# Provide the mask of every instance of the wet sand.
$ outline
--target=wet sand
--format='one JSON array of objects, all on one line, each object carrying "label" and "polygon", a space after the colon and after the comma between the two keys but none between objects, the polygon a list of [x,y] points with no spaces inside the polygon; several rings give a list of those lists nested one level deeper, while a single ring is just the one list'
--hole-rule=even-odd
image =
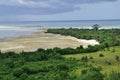
[{"label": "wet sand", "polygon": [[13,51],[20,52],[24,50],[25,51],[34,51],[38,49],[39,48],[45,48],[43,49],[58,47],[63,48],[72,47],[70,48],[75,48],[81,45],[84,45],[82,46],[87,47],[87,45],[95,45],[100,43],[95,40],[88,40],[78,39],[74,37],[68,36],[63,36],[58,34],[44,33],[48,30],[46,29],[40,28],[42,29],[37,30],[39,31],[30,35],[28,35],[12,38],[8,39],[0,40],[0,49],[2,52],[9,51]]}]

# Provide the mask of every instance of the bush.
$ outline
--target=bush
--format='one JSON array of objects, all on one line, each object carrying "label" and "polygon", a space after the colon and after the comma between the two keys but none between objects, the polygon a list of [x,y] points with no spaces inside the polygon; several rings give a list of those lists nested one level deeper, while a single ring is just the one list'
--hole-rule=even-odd
[{"label": "bush", "polygon": [[31,69],[25,66],[25,67],[22,68],[24,72],[30,75],[30,74],[34,74],[39,73],[39,70],[37,69]]},{"label": "bush", "polygon": [[10,60],[4,65],[7,66],[9,68],[14,68],[15,64],[14,65],[14,61]]},{"label": "bush", "polygon": [[79,76],[78,76],[76,80],[103,80],[104,79],[104,75],[100,72],[101,70],[101,68],[97,67],[99,68],[92,67],[91,68],[84,70],[82,70],[82,74]]},{"label": "bush", "polygon": [[22,73],[24,74],[21,74],[20,79],[22,80],[26,80],[28,76],[26,73]]},{"label": "bush", "polygon": [[104,55],[103,54],[99,54],[99,57],[104,57]]},{"label": "bush", "polygon": [[69,67],[65,64],[59,64],[58,66],[57,64],[57,69],[61,71],[68,71],[69,69]]},{"label": "bush", "polygon": [[86,56],[84,56],[80,59],[84,62],[88,62],[88,57]]},{"label": "bush", "polygon": [[110,61],[106,61],[107,64],[110,65],[111,65],[111,62]]},{"label": "bush", "polygon": [[120,73],[116,72],[117,71],[112,71],[105,80],[120,80]]},{"label": "bush", "polygon": [[87,70],[83,70],[82,69],[81,74],[86,74],[87,72]]},{"label": "bush", "polygon": [[13,75],[18,78],[19,77],[23,74],[24,71],[22,69],[18,68],[19,69],[14,70]]},{"label": "bush", "polygon": [[93,59],[93,57],[90,57],[90,59]]}]

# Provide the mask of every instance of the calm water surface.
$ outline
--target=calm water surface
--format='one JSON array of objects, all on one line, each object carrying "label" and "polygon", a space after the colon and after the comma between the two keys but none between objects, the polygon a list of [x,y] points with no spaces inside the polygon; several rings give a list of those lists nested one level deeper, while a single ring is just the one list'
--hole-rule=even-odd
[{"label": "calm water surface", "polygon": [[[7,38],[21,35],[25,35],[30,34],[36,31],[36,27],[35,29],[36,26],[39,27],[43,26],[41,27],[54,28],[67,28],[71,27],[76,28],[89,28],[94,24],[98,24],[102,26],[101,28],[120,28],[120,20],[73,20],[69,21],[29,21],[13,22],[0,22],[0,26],[3,26],[1,27],[0,28],[0,38]],[[21,26],[25,26],[28,28],[24,29],[7,29],[5,28],[4,30],[4,26],[10,26],[8,27],[12,26],[10,27],[15,26],[13,27]]]}]

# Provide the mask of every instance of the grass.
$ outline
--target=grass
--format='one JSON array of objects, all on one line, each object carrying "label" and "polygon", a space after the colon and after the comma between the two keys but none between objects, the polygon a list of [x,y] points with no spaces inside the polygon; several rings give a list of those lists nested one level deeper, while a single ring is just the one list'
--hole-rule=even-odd
[{"label": "grass", "polygon": [[[92,53],[77,54],[65,55],[63,56],[66,58],[75,58],[79,60],[84,56],[87,56],[89,60],[88,63],[89,64],[91,64],[95,66],[101,66],[103,70],[102,72],[105,73],[109,73],[109,72],[114,70],[117,71],[118,70],[118,66],[117,62],[115,58],[115,56],[119,56],[120,58],[120,46],[116,47],[111,47],[110,50],[106,49],[105,50]],[[78,68],[77,72],[80,72],[81,68]],[[100,53],[101,54],[105,55],[102,57],[100,57]],[[93,59],[90,59],[91,56]]]}]

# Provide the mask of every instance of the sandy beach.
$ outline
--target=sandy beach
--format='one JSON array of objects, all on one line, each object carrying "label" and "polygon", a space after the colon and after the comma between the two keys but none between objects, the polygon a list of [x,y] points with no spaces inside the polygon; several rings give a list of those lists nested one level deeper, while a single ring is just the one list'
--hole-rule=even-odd
[{"label": "sandy beach", "polygon": [[[19,52],[23,50],[26,51],[33,51],[38,49],[39,48],[45,48],[43,49],[58,47],[63,48],[72,47],[70,48],[75,48],[81,45],[84,45],[82,46],[87,47],[87,45],[95,45],[100,43],[95,40],[90,40],[78,39],[74,37],[68,36],[63,36],[58,34],[44,33],[48,30],[43,28],[42,28],[40,29],[36,32],[30,35],[26,35],[12,38],[8,39],[0,40],[0,49],[2,52],[9,51],[14,51]],[[14,28],[13,26],[12,28]]]}]

